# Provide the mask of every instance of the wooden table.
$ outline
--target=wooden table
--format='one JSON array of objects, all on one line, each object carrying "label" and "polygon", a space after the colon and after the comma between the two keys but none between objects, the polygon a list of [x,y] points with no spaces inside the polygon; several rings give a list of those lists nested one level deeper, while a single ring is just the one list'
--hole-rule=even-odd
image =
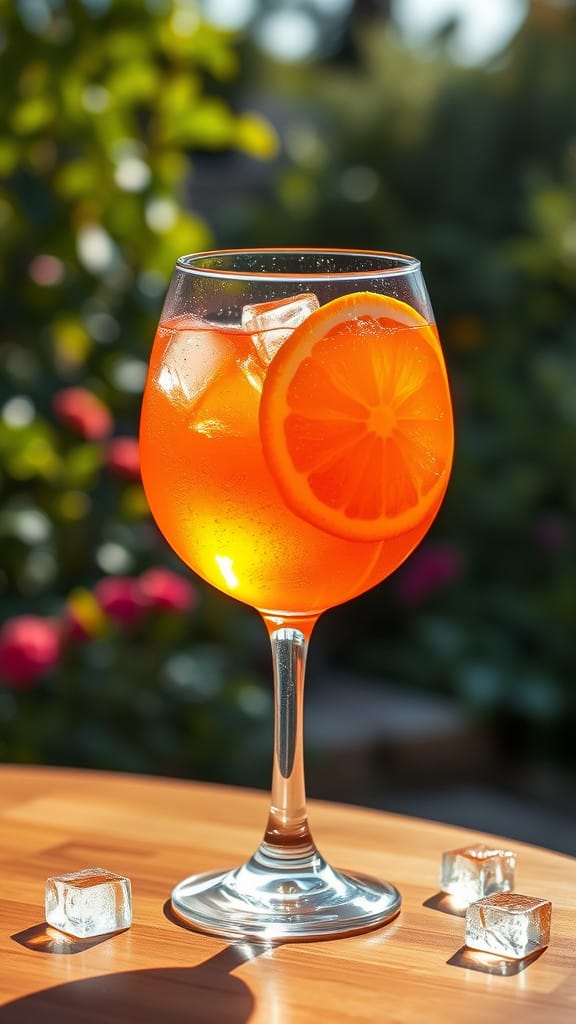
[{"label": "wooden table", "polygon": [[[450,912],[437,889],[441,852],[483,837],[461,829],[343,805],[310,803],[310,820],[319,848],[335,865],[388,878],[399,886],[404,898],[402,913],[386,927],[353,937],[272,947],[237,945],[191,931],[171,919],[167,901],[172,885],[190,872],[234,865],[250,855],[260,838],[267,811],[267,794],[187,782],[69,770],[0,766],[0,1023],[114,1024],[347,1024],[369,1022],[488,1024],[576,1023],[576,860],[519,843],[512,844],[518,855],[516,890],[553,900],[552,935],[549,948],[529,964],[494,959],[488,964],[463,949],[464,919]],[[82,941],[64,936],[44,924],[44,882],[48,876],[98,865],[131,877],[133,889],[133,925],[117,935]]]}]

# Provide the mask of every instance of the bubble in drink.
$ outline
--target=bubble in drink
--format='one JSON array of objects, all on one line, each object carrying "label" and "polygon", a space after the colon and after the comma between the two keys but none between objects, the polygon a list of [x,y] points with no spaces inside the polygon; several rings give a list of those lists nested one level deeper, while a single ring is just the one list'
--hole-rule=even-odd
[{"label": "bubble in drink", "polygon": [[232,338],[224,332],[214,330],[200,320],[193,322],[187,319],[181,325],[165,329],[171,336],[166,343],[161,365],[158,374],[158,385],[161,390],[173,399],[184,399],[188,402],[193,402],[218,375],[235,356],[235,348]]},{"label": "bubble in drink", "polygon": [[501,892],[484,898],[470,905],[466,913],[466,944],[469,948],[514,959],[521,959],[546,947],[549,943],[552,904],[548,900],[515,893]]},{"label": "bubble in drink", "polygon": [[131,886],[129,878],[95,867],[68,874],[47,878],[45,894],[45,914],[47,923],[65,933],[80,938],[85,938],[115,932],[130,927],[132,917]]},{"label": "bubble in drink", "polygon": [[499,849],[482,844],[462,848],[444,852],[442,856],[441,877],[441,891],[453,895],[463,906],[496,892],[512,890],[514,885],[515,854],[508,850]]},{"label": "bubble in drink", "polygon": [[315,310],[319,308],[319,301],[313,293],[304,293],[278,301],[243,306],[242,315],[242,326],[245,331],[251,333],[258,353],[266,365],[270,362],[278,350],[297,327]]}]

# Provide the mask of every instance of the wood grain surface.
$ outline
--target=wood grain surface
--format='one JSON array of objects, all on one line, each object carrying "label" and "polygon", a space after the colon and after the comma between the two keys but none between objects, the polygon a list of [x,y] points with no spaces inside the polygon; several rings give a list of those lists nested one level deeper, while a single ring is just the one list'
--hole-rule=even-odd
[{"label": "wood grain surface", "polygon": [[[0,766],[0,1024],[57,1021],[62,1024],[305,1024],[373,1022],[487,1024],[531,1023],[576,1024],[576,860],[517,842],[507,844],[517,851],[516,891],[552,899],[552,938],[548,949],[528,963],[476,957],[464,948],[464,923],[438,891],[441,851],[494,836],[343,805],[310,802],[310,821],[321,852],[336,866],[387,878],[401,888],[403,909],[391,924],[359,936],[270,947],[253,944],[233,944],[189,930],[171,918],[167,901],[173,884],[192,872],[237,865],[252,853],[261,838],[267,811],[267,794],[190,782],[51,768]],[[90,940],[71,939],[47,927],[44,921],[44,886],[47,876],[99,865],[132,878],[133,925],[122,933]]]}]

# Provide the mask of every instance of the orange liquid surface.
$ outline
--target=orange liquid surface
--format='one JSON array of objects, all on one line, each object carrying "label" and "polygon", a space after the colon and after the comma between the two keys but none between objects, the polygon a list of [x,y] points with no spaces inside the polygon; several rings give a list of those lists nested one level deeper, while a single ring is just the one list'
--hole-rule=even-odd
[{"label": "orange liquid surface", "polygon": [[250,336],[237,329],[208,328],[181,318],[161,325],[155,339],[143,403],[140,440],[143,481],[150,508],[162,533],[180,558],[201,577],[224,592],[263,611],[281,614],[313,614],[344,602],[378,584],[408,556],[428,530],[442,499],[419,524],[400,536],[370,542],[342,539],[310,524],[288,509],[265,462],[259,432],[259,406],[262,380],[267,370],[257,355]]}]

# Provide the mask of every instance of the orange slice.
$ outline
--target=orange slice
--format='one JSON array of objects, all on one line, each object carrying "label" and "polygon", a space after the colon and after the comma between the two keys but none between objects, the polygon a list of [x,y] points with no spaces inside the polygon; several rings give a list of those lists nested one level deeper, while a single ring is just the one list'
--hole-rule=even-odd
[{"label": "orange slice", "polygon": [[453,429],[449,389],[441,350],[435,330],[411,307],[395,298],[364,292],[344,295],[319,308],[297,327],[272,360],[263,387],[259,414],[261,438],[266,462],[288,507],[305,521],[341,538],[366,541],[381,540],[410,530],[437,511],[447,484],[453,452]]}]

